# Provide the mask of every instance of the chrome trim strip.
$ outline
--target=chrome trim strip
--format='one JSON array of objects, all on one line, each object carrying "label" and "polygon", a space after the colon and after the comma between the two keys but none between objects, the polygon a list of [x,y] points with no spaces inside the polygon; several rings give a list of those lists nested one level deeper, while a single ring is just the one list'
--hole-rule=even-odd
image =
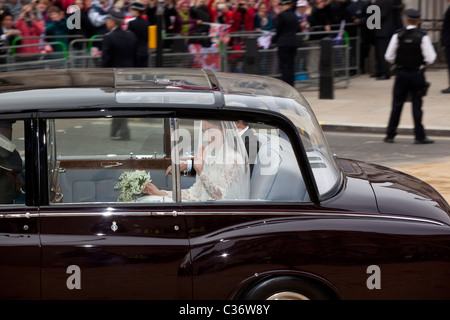
[{"label": "chrome trim strip", "polygon": [[4,214],[0,217],[8,219],[15,218],[27,218],[27,219],[31,218],[35,218],[39,217],[39,214],[37,213],[32,213],[26,212],[28,213],[18,213]]},{"label": "chrome trim strip", "polygon": [[[378,214],[370,214],[334,213],[333,212],[327,213],[314,212],[310,213],[300,212],[285,212],[281,211],[261,212],[254,212],[250,211],[244,212],[205,211],[191,211],[187,213],[182,211],[169,210],[171,211],[136,212],[98,212],[84,213],[76,212],[78,213],[62,212],[41,212],[40,217],[78,217],[101,216],[105,217],[112,216],[172,216],[176,217],[178,215],[192,216],[217,215],[223,216],[230,215],[249,215],[272,216],[306,216],[353,217],[375,219],[383,219],[402,220],[406,221],[428,223],[441,226],[446,226],[446,224],[438,221],[424,218]],[[38,214],[30,214],[34,217],[40,215]],[[25,213],[21,216],[25,217]]]},{"label": "chrome trim strip", "polygon": [[112,212],[106,211],[108,212],[91,212],[87,213],[77,212],[42,212],[39,217],[93,217],[98,216],[98,217],[121,216],[154,216],[167,215],[174,216],[173,211],[161,212]]},{"label": "chrome trim strip", "polygon": [[208,212],[202,211],[191,211],[183,214],[186,216],[205,215],[238,215],[247,214],[269,216],[271,215],[276,216],[284,216],[289,215],[293,216],[297,215],[302,216],[339,216],[352,217],[367,218],[390,219],[411,221],[418,222],[422,222],[434,224],[442,226],[446,226],[446,224],[439,221],[424,218],[401,216],[385,214],[369,214],[337,213],[331,213],[315,212],[311,213],[301,212],[284,212],[280,211],[266,212],[250,212],[234,213],[219,211],[215,212],[209,211]]}]

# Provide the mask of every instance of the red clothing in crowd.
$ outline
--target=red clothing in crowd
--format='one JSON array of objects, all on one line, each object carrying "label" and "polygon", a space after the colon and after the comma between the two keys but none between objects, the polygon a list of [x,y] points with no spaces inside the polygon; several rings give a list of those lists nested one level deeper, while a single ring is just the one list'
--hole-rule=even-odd
[{"label": "red clothing in crowd", "polygon": [[[14,24],[15,28],[21,32],[21,37],[40,37],[45,30],[45,28],[43,24],[42,21],[35,21],[31,22],[31,26],[28,26],[27,22],[19,18]],[[16,53],[40,53],[39,46],[33,46],[29,47],[19,48]],[[21,42],[22,45],[33,44],[38,44],[41,39],[22,39]]]},{"label": "red clothing in crowd", "polygon": [[230,32],[243,31],[249,31],[253,30],[254,19],[254,15],[252,15],[252,11],[250,10],[245,10],[245,11],[244,15],[243,13],[244,12],[237,7],[232,10],[232,19],[231,23]]}]

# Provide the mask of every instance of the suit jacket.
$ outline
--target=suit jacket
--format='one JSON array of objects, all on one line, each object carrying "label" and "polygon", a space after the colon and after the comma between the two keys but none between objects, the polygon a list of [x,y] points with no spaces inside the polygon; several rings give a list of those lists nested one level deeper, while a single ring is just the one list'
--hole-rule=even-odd
[{"label": "suit jacket", "polygon": [[101,67],[120,67],[124,68],[129,67],[135,67],[137,48],[137,41],[136,37],[133,33],[129,31],[125,31],[120,28],[116,28],[106,34],[102,42],[102,60]]},{"label": "suit jacket", "polygon": [[441,40],[442,46],[446,47],[450,47],[450,6],[446,11],[444,18],[443,28],[442,31],[441,36]]},{"label": "suit jacket", "polygon": [[287,11],[280,12],[277,17],[276,24],[276,32],[274,41],[278,47],[282,46],[293,47],[298,47],[299,43],[297,38],[296,33],[300,32],[300,26],[298,22],[297,16],[293,10],[285,10]]},{"label": "suit jacket", "polygon": [[[249,163],[250,173],[252,173],[256,159],[260,146],[260,144],[253,130],[249,127],[244,134],[242,134],[241,138],[242,138],[245,146],[248,157]],[[196,175],[196,170],[192,167],[190,171],[188,173],[191,175]],[[256,146],[256,149],[253,147]]]},{"label": "suit jacket", "polygon": [[395,22],[393,0],[376,0],[375,5],[380,6],[380,11],[381,29],[374,29],[373,32],[374,37],[386,37],[390,38],[394,34],[395,30]]},{"label": "suit jacket", "polygon": [[148,28],[150,24],[148,20],[145,20],[141,17],[135,17],[137,18],[133,20],[128,23],[128,30],[134,33],[137,39],[137,45],[138,55],[144,56],[148,56]]}]

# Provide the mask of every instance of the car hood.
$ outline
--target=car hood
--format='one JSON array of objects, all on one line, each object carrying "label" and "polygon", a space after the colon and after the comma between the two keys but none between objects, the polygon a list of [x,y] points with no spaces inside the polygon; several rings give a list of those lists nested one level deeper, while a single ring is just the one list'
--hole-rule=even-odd
[{"label": "car hood", "polygon": [[378,209],[380,213],[402,215],[436,220],[450,225],[450,207],[446,201],[433,187],[421,180],[412,176],[396,170],[382,166],[359,161],[352,161],[364,172],[367,179],[370,183],[375,194]]}]

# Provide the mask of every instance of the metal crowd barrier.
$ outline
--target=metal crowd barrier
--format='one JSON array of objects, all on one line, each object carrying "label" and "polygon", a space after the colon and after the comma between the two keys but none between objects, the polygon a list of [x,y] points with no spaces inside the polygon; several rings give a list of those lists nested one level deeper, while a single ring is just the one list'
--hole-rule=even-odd
[{"label": "metal crowd barrier", "polygon": [[[193,47],[199,42],[213,39],[208,36],[167,36],[163,38],[163,62],[162,67],[203,67],[212,68],[218,71],[241,73],[253,73],[273,77],[279,77],[277,48],[273,45],[266,49],[258,48],[255,54],[256,66],[249,67],[249,58],[247,45],[249,40],[255,40],[264,33],[256,31],[230,34],[230,40],[228,44],[223,43],[215,52],[212,47]],[[319,83],[319,75],[320,40],[305,41],[297,50],[296,63],[296,87],[303,90],[317,90]],[[335,76],[334,80],[338,87],[346,88],[352,74],[357,74],[359,70],[360,41],[359,36],[353,37],[345,36],[340,44],[334,45],[334,70]],[[306,35],[318,37],[335,37],[339,30],[320,31],[305,33],[298,33],[298,38]],[[156,66],[156,52],[150,51],[149,66]],[[352,45],[354,49],[354,57],[350,57]]]},{"label": "metal crowd barrier", "polygon": [[[218,71],[254,73],[272,77],[279,77],[277,48],[273,45],[266,49],[255,47],[256,39],[264,32],[255,31],[251,32],[240,32],[229,34],[230,43],[221,43],[217,48],[205,46],[204,44],[216,39],[207,35],[184,36],[170,35],[163,36],[163,67],[208,68]],[[56,68],[95,68],[100,66],[101,52],[95,48],[100,47],[103,36],[95,36],[88,39],[75,36],[68,36],[69,47],[60,41],[54,41],[63,37],[55,36],[53,37],[30,37],[30,39],[40,39],[41,43],[24,45],[13,45],[0,47],[0,72],[29,69]],[[306,42],[298,48],[296,67],[296,87],[305,90],[317,90],[319,82],[320,40],[312,40]],[[343,83],[343,87],[347,87],[351,71],[357,71],[359,62],[359,36],[352,38],[346,37],[343,42],[334,46],[334,60],[335,83]],[[27,47],[44,46],[44,45],[61,46],[61,51],[55,52],[44,52],[31,55],[18,53],[19,49]],[[307,33],[311,37],[336,37],[338,29],[327,32],[316,31]],[[156,67],[156,50],[149,50],[149,67]],[[350,51],[352,47],[356,47],[356,57],[350,57]],[[297,35],[302,38],[306,33]],[[249,47],[249,43],[254,45]],[[249,53],[252,48],[253,52]]]}]

